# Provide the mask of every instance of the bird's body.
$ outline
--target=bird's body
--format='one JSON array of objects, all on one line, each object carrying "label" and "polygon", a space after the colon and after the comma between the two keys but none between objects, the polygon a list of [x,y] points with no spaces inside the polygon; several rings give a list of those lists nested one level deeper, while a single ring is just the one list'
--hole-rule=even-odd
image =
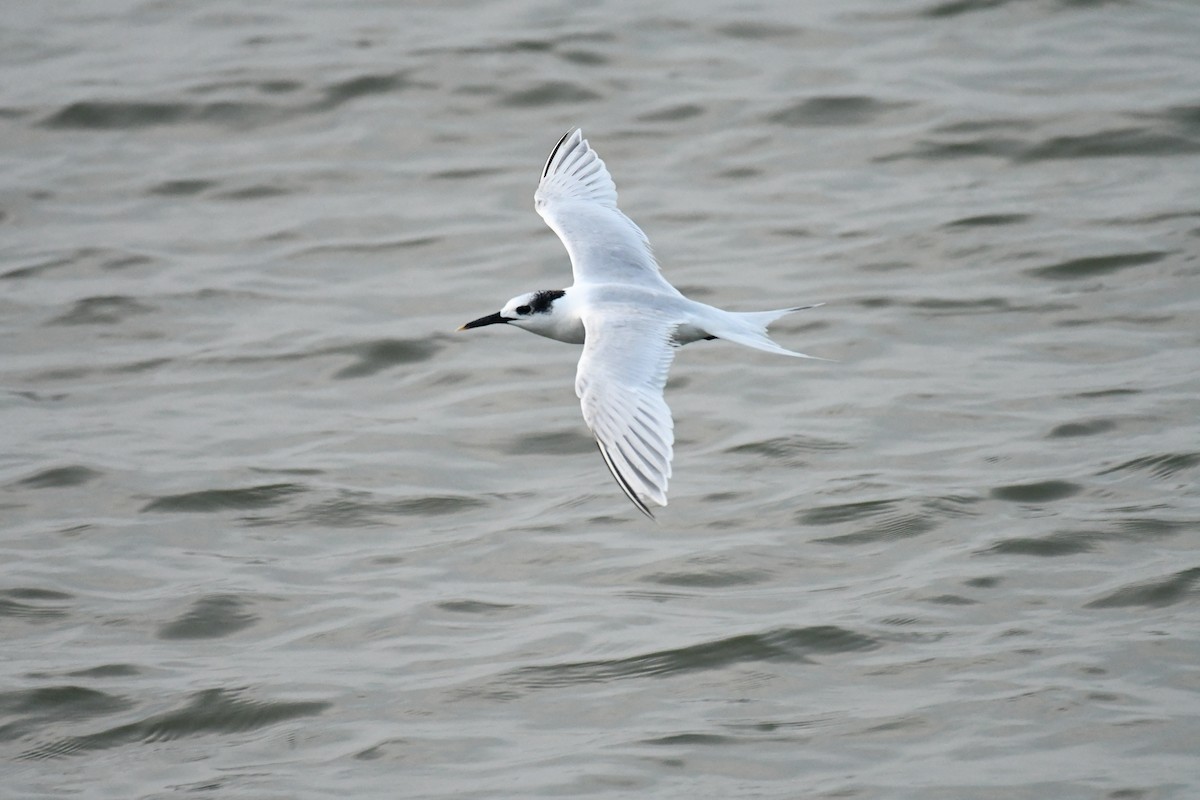
[{"label": "bird's body", "polygon": [[648,503],[665,506],[673,452],[673,422],[662,392],[677,347],[703,339],[723,339],[767,352],[809,358],[779,346],[768,337],[765,326],[779,317],[807,306],[760,312],[731,312],[690,300],[662,277],[643,232],[617,208],[615,186],[603,162],[576,128],[559,141],[547,162],[535,198],[536,209],[563,242],[570,255],[575,281],[568,289],[535,291],[513,298],[499,312],[468,323],[459,330],[507,322],[548,338],[584,346],[576,376],[576,389],[586,421],[611,472],[626,495],[646,516],[652,516]]}]

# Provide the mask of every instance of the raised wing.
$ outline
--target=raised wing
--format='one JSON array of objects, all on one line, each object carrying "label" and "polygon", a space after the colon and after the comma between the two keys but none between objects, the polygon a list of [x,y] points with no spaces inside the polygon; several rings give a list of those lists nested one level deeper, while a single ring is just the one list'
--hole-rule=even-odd
[{"label": "raised wing", "polygon": [[661,275],[645,235],[638,226],[618,209],[615,184],[604,163],[584,138],[580,129],[574,129],[563,136],[550,155],[535,195],[535,209],[563,242],[571,259],[575,283],[621,283],[645,286],[673,293],[678,293]]},{"label": "raised wing", "polygon": [[673,423],[670,411],[663,397],[663,390],[676,347],[671,344],[675,323],[607,312],[583,317],[586,339],[577,370],[576,387],[585,421],[595,437],[607,465],[625,494],[647,516],[653,517],[647,503],[667,506],[666,491],[671,474]]}]

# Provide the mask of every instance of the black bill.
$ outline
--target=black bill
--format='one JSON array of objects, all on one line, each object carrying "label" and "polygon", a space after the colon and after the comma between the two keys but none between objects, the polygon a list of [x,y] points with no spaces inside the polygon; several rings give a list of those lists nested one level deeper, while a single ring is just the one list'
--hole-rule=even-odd
[{"label": "black bill", "polygon": [[507,323],[512,320],[502,317],[498,311],[490,315],[474,320],[463,325],[458,330],[460,331],[500,323]]}]

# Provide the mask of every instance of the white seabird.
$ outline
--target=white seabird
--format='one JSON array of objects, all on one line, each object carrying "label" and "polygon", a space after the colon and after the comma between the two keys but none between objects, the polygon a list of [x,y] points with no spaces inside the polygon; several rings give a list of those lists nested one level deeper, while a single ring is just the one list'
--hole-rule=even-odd
[{"label": "white seabird", "polygon": [[529,292],[510,299],[499,312],[465,323],[459,331],[504,322],[552,339],[583,346],[575,383],[585,421],[597,441],[602,456],[621,489],[643,514],[653,518],[649,504],[666,506],[673,451],[673,421],[662,392],[677,347],[700,340],[723,339],[763,351],[802,358],[816,358],[785,349],[770,339],[765,326],[784,315],[821,304],[757,312],[730,312],[686,298],[661,275],[644,232],[617,207],[617,192],[609,171],[578,128],[564,134],[549,156],[535,195],[535,209],[567,247],[575,282],[570,288]]}]

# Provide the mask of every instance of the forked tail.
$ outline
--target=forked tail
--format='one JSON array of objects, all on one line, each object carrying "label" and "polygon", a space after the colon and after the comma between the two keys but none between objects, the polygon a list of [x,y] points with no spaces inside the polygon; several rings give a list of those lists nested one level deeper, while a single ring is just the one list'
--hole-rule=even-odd
[{"label": "forked tail", "polygon": [[731,325],[723,331],[711,330],[710,332],[719,338],[764,351],[789,356],[821,360],[829,360],[786,349],[774,342],[767,333],[767,326],[772,322],[788,314],[821,306],[823,302],[811,305],[761,312],[728,312],[741,324]]}]

